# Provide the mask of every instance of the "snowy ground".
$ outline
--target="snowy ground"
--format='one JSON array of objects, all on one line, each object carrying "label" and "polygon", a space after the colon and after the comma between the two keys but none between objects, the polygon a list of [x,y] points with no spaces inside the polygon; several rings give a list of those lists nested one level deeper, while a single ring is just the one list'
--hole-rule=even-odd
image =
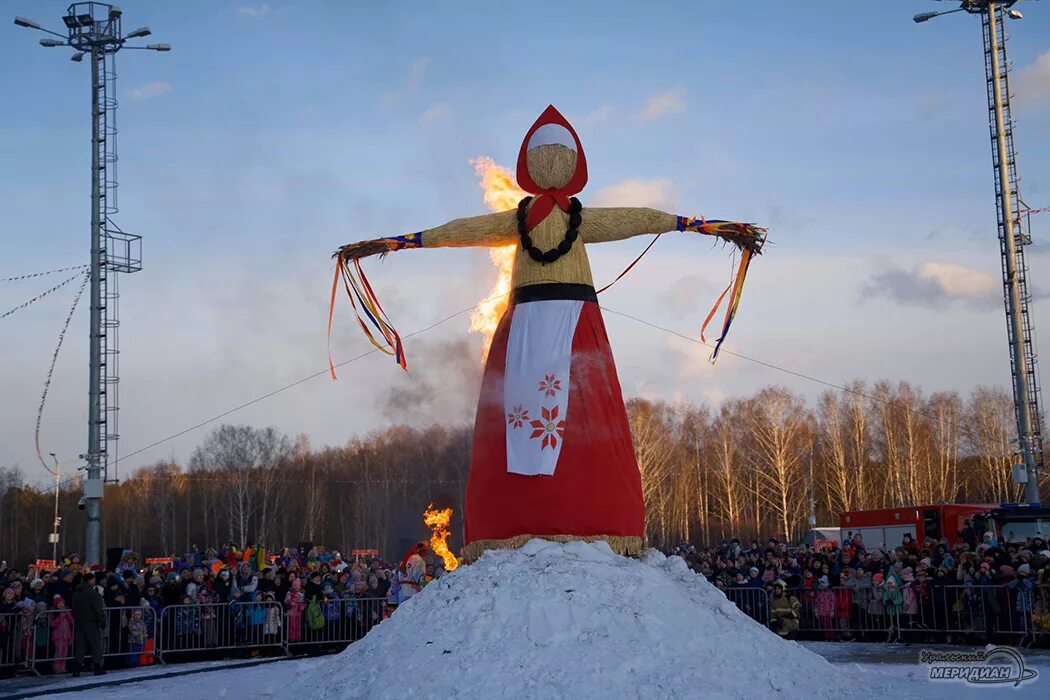
[{"label": "snowy ground", "polygon": [[[883,679],[893,688],[893,694],[883,694],[879,699],[920,697],[926,700],[993,700],[998,697],[1020,700],[1044,700],[1050,696],[1050,650],[1029,650],[1025,652],[1027,666],[1040,672],[1039,678],[1018,688],[993,686],[971,686],[961,683],[930,682],[926,677],[925,668],[917,664],[918,647],[875,644],[820,643],[803,643],[806,648],[819,654],[832,663],[835,671],[848,678],[869,678],[873,676]],[[44,681],[32,688],[23,688],[18,697],[30,697],[22,693],[46,692],[51,700],[135,700],[145,697],[199,700],[254,698],[288,698],[287,690],[300,674],[317,674],[318,686],[325,683],[322,669],[331,657],[292,659],[238,670],[229,668],[178,677],[127,683],[117,686],[52,694],[64,687],[73,689],[95,681],[90,677]],[[114,681],[122,678],[143,677],[192,667],[196,670],[205,664],[193,664],[110,673],[101,680]],[[7,688],[0,682],[0,697],[7,697]],[[451,668],[446,673],[455,674]]]}]

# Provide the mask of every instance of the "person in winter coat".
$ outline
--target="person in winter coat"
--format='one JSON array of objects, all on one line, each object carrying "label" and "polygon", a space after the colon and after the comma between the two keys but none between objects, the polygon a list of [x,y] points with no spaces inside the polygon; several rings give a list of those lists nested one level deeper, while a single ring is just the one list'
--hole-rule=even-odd
[{"label": "person in winter coat", "polygon": [[127,667],[134,667],[139,665],[140,658],[149,637],[149,633],[143,617],[143,610],[141,608],[131,611],[130,616],[127,622],[127,636],[128,646]]},{"label": "person in winter coat", "polygon": [[1027,562],[1017,567],[1016,578],[1006,583],[1007,588],[1016,590],[1016,598],[1015,607],[1017,622],[1017,629],[1025,630],[1025,637],[1022,641],[1022,646],[1026,642],[1030,643],[1033,636],[1032,612],[1033,608],[1033,591],[1035,587],[1035,583],[1030,575],[1030,566]]},{"label": "person in winter coat", "polygon": [[304,595],[307,602],[314,600],[320,601],[322,597],[322,574],[318,571],[310,571],[304,587]]},{"label": "person in winter coat", "polygon": [[187,584],[185,590],[185,595],[190,598],[191,602],[196,603],[198,602],[200,592],[202,588],[206,587],[204,579],[204,571],[199,568],[195,568],[191,575],[191,579]]},{"label": "person in winter coat", "polygon": [[251,602],[244,607],[245,620],[246,624],[246,639],[249,644],[253,646],[262,643],[263,635],[263,629],[266,619],[266,608],[263,602],[263,594],[256,590],[251,596]]},{"label": "person in winter coat", "polygon": [[886,615],[888,616],[890,629],[887,641],[901,641],[900,630],[900,619],[903,608],[903,595],[898,587],[897,578],[892,575],[885,578],[883,594],[883,601]]},{"label": "person in winter coat", "polygon": [[73,637],[73,619],[72,615],[65,606],[65,601],[61,595],[54,595],[52,605],[57,612],[53,613],[50,618],[51,636],[54,652],[55,660],[53,664],[53,672],[57,674],[66,672],[66,657],[70,654]]},{"label": "person in winter coat", "polygon": [[836,602],[835,593],[831,588],[828,576],[821,576],[818,580],[818,589],[815,594],[814,612],[820,627],[824,632],[825,638],[829,640],[835,640],[835,633],[832,620],[836,610]]},{"label": "person in winter coat", "polygon": [[93,572],[89,572],[76,587],[72,598],[71,609],[74,625],[74,651],[73,676],[78,677],[83,666],[85,653],[90,651],[95,675],[102,675],[106,671],[102,668],[103,654],[101,635],[108,625],[102,597],[95,588],[96,576]]},{"label": "person in winter coat", "polygon": [[983,621],[983,616],[981,612],[982,601],[980,593],[975,589],[973,581],[965,581],[962,591],[951,608],[955,616],[954,623],[956,628],[965,631],[984,631],[980,628]]},{"label": "person in winter coat", "polygon": [[904,619],[902,624],[910,629],[914,627],[915,622],[915,618],[919,611],[919,606],[918,599],[915,588],[915,577],[911,567],[906,567],[902,573],[902,584],[901,589],[903,604],[903,609]]},{"label": "person in winter coat", "polygon": [[392,571],[391,573],[387,595],[387,607],[392,613],[398,606],[400,598],[400,577],[396,571]]},{"label": "person in winter coat", "polygon": [[265,604],[266,616],[263,632],[264,636],[263,641],[265,645],[275,645],[279,641],[282,625],[282,613],[281,606],[275,604],[275,598],[273,592],[266,592],[263,598]]},{"label": "person in winter coat", "polygon": [[232,585],[230,569],[223,569],[219,571],[214,583],[213,590],[219,601],[224,602],[228,602],[231,597],[231,591]]},{"label": "person in winter coat", "polygon": [[33,641],[35,648],[35,658],[47,658],[47,655],[50,643],[50,621],[48,613],[48,606],[46,602],[41,601],[35,603],[34,607],[33,630]]},{"label": "person in winter coat", "polygon": [[330,640],[339,638],[340,626],[344,605],[335,590],[333,582],[329,580],[324,582],[322,586],[322,605],[325,622],[325,627],[324,638]]},{"label": "person in winter coat", "polygon": [[35,603],[43,602],[46,608],[51,601],[49,596],[45,589],[45,582],[40,578],[36,578],[31,581],[28,593],[25,598],[31,600]]},{"label": "person in winter coat", "polygon": [[[231,594],[244,602],[248,602],[252,600],[258,587],[258,577],[252,574],[248,563],[244,562],[239,565],[237,575],[234,577],[231,589]],[[236,596],[239,591],[240,595]]]},{"label": "person in winter coat", "polygon": [[872,577],[872,585],[871,594],[868,602],[867,611],[869,618],[872,622],[872,626],[876,629],[882,628],[885,611],[885,607],[883,599],[884,587],[884,575],[881,573],[875,573]]},{"label": "person in winter coat", "polygon": [[785,582],[777,580],[774,584],[774,597],[772,605],[772,615],[771,627],[780,637],[788,638],[798,630],[801,608],[801,604],[795,596],[787,594]]},{"label": "person in winter coat", "polygon": [[199,588],[197,598],[201,642],[204,647],[211,648],[218,646],[218,633],[221,615],[226,610],[227,606],[225,599],[219,599],[215,592],[206,585]]},{"label": "person in winter coat", "polygon": [[157,619],[160,619],[160,612],[163,606],[156,586],[151,585],[146,588],[145,594],[143,599],[150,607]]},{"label": "person in winter coat", "polygon": [[402,561],[399,570],[400,577],[399,604],[403,603],[420,591],[425,584],[426,565],[422,555],[428,551],[427,543],[419,542],[411,548]]},{"label": "person in winter coat", "polygon": [[199,629],[199,616],[197,606],[193,605],[188,597],[184,597],[175,612],[174,619],[174,626],[176,637],[176,649],[193,649],[197,647],[195,642]]},{"label": "person in winter coat", "polygon": [[302,614],[305,607],[305,598],[302,589],[302,583],[300,578],[293,578],[291,581],[291,587],[286,595],[284,603],[288,613],[288,642],[297,642],[301,640],[302,634]]},{"label": "person in winter coat", "polygon": [[850,619],[852,612],[852,603],[853,589],[848,585],[853,573],[852,569],[847,568],[842,570],[839,586],[835,588],[836,606],[835,615],[838,629],[843,641],[852,641],[853,637],[850,625]]},{"label": "person in winter coat", "polygon": [[0,677],[7,677],[15,672],[17,631],[17,594],[13,588],[7,586],[0,595]]}]

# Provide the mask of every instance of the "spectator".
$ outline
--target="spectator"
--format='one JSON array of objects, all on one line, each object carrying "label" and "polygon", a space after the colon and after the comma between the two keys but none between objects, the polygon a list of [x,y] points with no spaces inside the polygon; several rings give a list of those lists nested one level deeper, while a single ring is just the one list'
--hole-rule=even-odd
[{"label": "spectator", "polygon": [[774,584],[774,597],[772,605],[772,618],[771,629],[782,637],[789,638],[798,630],[801,606],[797,598],[787,593],[785,582],[777,580]]},{"label": "spectator", "polygon": [[302,628],[302,613],[305,608],[305,598],[302,590],[301,579],[296,577],[291,580],[291,587],[285,598],[285,606],[288,612],[288,642],[297,642],[301,640]]},{"label": "spectator", "polygon": [[51,635],[55,658],[52,669],[55,674],[66,673],[66,658],[70,652],[73,636],[73,616],[66,608],[64,598],[57,594],[53,598],[53,607],[57,612],[50,617]]},{"label": "spectator", "polygon": [[83,668],[85,652],[91,652],[93,671],[95,675],[104,675],[105,671],[102,665],[103,653],[101,635],[108,625],[102,597],[95,588],[96,576],[95,572],[89,572],[76,587],[73,596],[71,606],[75,632],[73,676],[78,677]]},{"label": "spectator", "polygon": [[143,618],[143,609],[139,608],[131,611],[130,616],[127,622],[127,635],[128,647],[127,666],[134,667],[139,665],[141,655],[144,649],[149,636],[147,628]]}]

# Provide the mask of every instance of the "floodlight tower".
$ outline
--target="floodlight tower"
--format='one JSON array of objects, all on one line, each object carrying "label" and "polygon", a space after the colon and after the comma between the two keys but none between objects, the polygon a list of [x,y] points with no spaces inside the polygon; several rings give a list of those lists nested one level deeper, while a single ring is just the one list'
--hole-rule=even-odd
[{"label": "floodlight tower", "polygon": [[990,131],[992,139],[993,164],[996,175],[996,196],[1002,272],[1016,422],[1023,473],[1015,475],[1015,482],[1024,483],[1024,498],[1030,503],[1039,504],[1039,480],[1044,464],[1040,386],[1032,316],[1029,306],[1031,296],[1026,283],[1027,271],[1024,248],[1032,243],[1028,216],[1021,217],[1028,208],[1020,198],[1013,137],[1014,122],[1011,115],[1008,76],[1010,68],[1006,53],[1005,18],[1020,19],[1024,16],[1012,7],[1018,0],[955,0],[960,7],[948,11],[919,13],[912,18],[916,23],[925,22],[937,16],[964,11],[981,17],[983,34]]},{"label": "floodlight tower", "polygon": [[116,455],[119,370],[117,273],[132,273],[141,270],[141,236],[124,232],[111,218],[117,211],[117,180],[115,54],[122,49],[170,51],[169,44],[125,45],[128,40],[151,35],[147,26],[123,35],[121,28],[122,11],[119,7],[99,2],[77,2],[70,5],[63,19],[67,34],[54,32],[20,16],[14,19],[16,25],[41,31],[58,38],[44,38],[39,43],[45,47],[69,46],[75,50],[70,60],[81,63],[86,56],[91,64],[91,221],[89,374],[88,449],[80,457],[86,461],[84,491],[86,522],[85,563],[101,564],[101,501],[110,461],[110,447]]}]

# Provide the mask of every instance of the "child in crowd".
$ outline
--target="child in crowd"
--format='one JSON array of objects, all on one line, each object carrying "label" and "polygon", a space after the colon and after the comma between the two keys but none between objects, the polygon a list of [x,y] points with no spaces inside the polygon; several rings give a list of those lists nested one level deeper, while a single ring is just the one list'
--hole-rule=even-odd
[{"label": "child in crowd", "polygon": [[52,642],[55,659],[53,663],[53,672],[58,674],[66,672],[66,659],[70,655],[73,636],[73,616],[66,608],[64,598],[56,593],[53,597],[53,606],[58,612],[52,614],[50,622]]},{"label": "child in crowd", "polygon": [[139,608],[132,611],[127,623],[127,632],[128,648],[127,667],[134,667],[139,665],[140,658],[149,636],[147,627],[143,618],[143,610]]}]

